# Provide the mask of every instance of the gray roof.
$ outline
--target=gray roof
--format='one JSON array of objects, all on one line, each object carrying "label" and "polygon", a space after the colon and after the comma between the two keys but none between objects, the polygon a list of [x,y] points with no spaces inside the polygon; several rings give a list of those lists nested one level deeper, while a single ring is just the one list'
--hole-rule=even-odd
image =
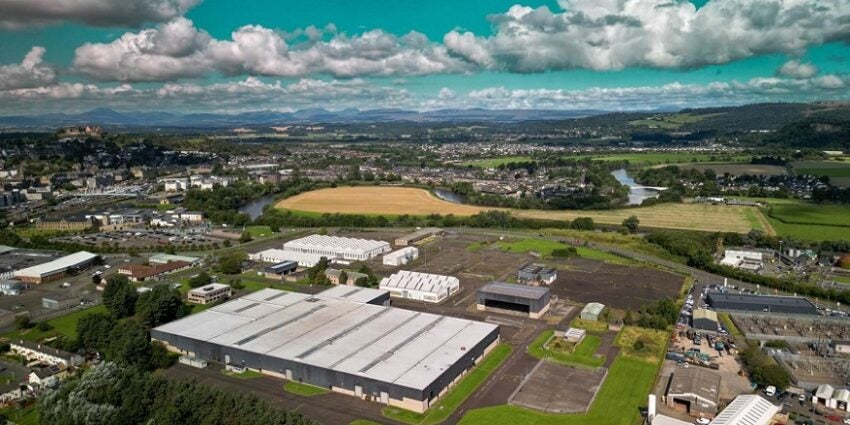
[{"label": "gray roof", "polygon": [[520,272],[525,273],[537,275],[551,275],[556,273],[556,269],[547,266],[543,264],[536,263],[532,263],[526,265],[519,269]]},{"label": "gray roof", "polygon": [[513,284],[501,282],[493,282],[479,289],[479,293],[502,295],[530,299],[540,299],[549,293],[549,289],[544,287],[537,287],[518,284]]},{"label": "gray roof", "polygon": [[749,304],[764,306],[796,306],[810,308],[816,308],[808,299],[803,297],[781,296],[772,296],[748,294],[737,294],[714,292],[709,292],[708,296],[712,302],[729,302]]},{"label": "gray roof", "polygon": [[737,397],[718,415],[711,422],[712,425],[766,425],[770,424],[774,415],[780,411],[779,407],[774,405],[767,400],[757,395],[741,395]]},{"label": "gray roof", "polygon": [[[265,289],[153,329],[152,334],[180,336],[221,346],[238,347],[242,350],[395,384],[404,387],[422,390],[436,380],[446,370],[462,358],[468,348],[476,345],[497,330],[497,325],[352,301],[355,294],[383,292],[369,289],[339,286],[315,295]],[[347,297],[343,294],[334,295],[334,291],[355,291],[359,292]]]},{"label": "gray roof", "polygon": [[704,401],[716,406],[719,401],[719,395],[721,379],[720,375],[709,370],[696,367],[677,369],[671,379],[668,391],[668,396],[675,395],[679,396],[686,395],[692,395],[697,397]]}]

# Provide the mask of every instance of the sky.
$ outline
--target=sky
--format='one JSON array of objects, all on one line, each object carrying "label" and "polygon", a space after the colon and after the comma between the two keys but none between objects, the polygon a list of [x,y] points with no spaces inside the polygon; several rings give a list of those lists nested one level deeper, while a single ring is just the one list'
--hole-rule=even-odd
[{"label": "sky", "polygon": [[644,110],[733,105],[761,102],[847,100],[850,93],[850,0],[552,0],[546,1],[352,0],[0,0],[0,115],[79,112],[103,106],[121,111],[236,112],[263,110],[291,111],[310,108],[406,109],[425,110],[454,108],[596,110]]}]

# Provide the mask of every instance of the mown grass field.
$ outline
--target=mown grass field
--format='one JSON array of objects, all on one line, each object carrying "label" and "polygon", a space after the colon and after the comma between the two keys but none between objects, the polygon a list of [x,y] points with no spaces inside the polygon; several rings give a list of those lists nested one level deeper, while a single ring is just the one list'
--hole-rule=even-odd
[{"label": "mown grass field", "polygon": [[842,161],[804,161],[792,163],[792,166],[795,174],[800,175],[808,174],[817,176],[838,177],[850,177],[850,163]]},{"label": "mown grass field", "polygon": [[789,236],[805,240],[845,240],[850,239],[850,206],[840,205],[821,205],[798,199],[758,199],[770,204],[769,212],[766,217],[778,236]]},{"label": "mown grass field", "polygon": [[[497,208],[457,204],[442,200],[422,189],[400,187],[360,186],[323,189],[304,193],[283,200],[277,204],[278,208],[288,209],[296,212],[358,214],[395,216],[403,214],[415,215],[448,214],[467,216]],[[641,225],[646,227],[746,233],[761,222],[748,219],[748,214],[761,214],[752,207],[693,204],[663,204],[649,207],[586,211],[568,210],[559,211],[541,210],[505,210],[518,217],[549,220],[572,220],[578,217],[589,217],[602,224],[619,225],[631,215],[637,216]],[[766,230],[760,226],[756,230]]]},{"label": "mown grass field", "polygon": [[487,356],[444,396],[426,412],[422,414],[393,407],[385,407],[382,412],[387,418],[412,425],[433,425],[444,421],[505,361],[512,351],[511,345],[505,344],[498,344]]},{"label": "mown grass field", "polygon": [[[633,425],[639,422],[640,415],[639,408],[646,405],[646,397],[653,387],[661,362],[666,345],[661,344],[659,349],[647,354],[636,356],[625,347],[609,369],[608,374],[593,403],[587,414],[547,414],[515,406],[505,405],[472,410],[463,417],[459,424],[464,425],[514,424],[533,425]],[[626,343],[634,338],[646,338],[659,341],[663,335],[666,341],[666,333],[628,327],[623,330],[631,336],[621,341]]]},{"label": "mown grass field", "polygon": [[580,344],[569,353],[548,348],[544,346],[554,334],[554,330],[550,330],[543,331],[532,343],[528,348],[528,353],[533,357],[569,366],[595,368],[602,366],[605,360],[605,356],[594,356],[601,343],[601,338],[595,335],[587,334]]},{"label": "mown grass field", "polygon": [[76,338],[76,330],[77,322],[83,317],[93,314],[106,312],[106,308],[102,304],[93,307],[78,311],[50,320],[47,322],[52,328],[47,331],[40,331],[36,328],[32,328],[27,330],[13,331],[2,336],[12,339],[23,339],[37,342],[44,339],[59,336],[65,336],[71,338]]},{"label": "mown grass field", "polygon": [[253,238],[262,237],[266,237],[273,236],[274,234],[269,226],[246,226],[246,230]]}]

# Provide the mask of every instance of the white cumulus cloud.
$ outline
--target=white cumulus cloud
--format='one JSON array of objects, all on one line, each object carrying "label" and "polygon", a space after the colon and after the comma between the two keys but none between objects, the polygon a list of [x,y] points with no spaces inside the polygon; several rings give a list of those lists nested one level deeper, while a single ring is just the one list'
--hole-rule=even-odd
[{"label": "white cumulus cloud", "polygon": [[136,27],[146,22],[164,22],[180,16],[199,3],[201,0],[0,0],[0,28],[11,29],[18,29],[33,26],[52,24],[67,21],[96,26],[125,26]]},{"label": "white cumulus cloud", "polygon": [[816,66],[810,63],[803,63],[798,60],[789,60],[782,65],[777,72],[780,76],[799,79],[804,79],[811,78],[817,74],[819,70]]},{"label": "white cumulus cloud", "polygon": [[0,65],[0,90],[6,90],[31,87],[37,87],[53,83],[56,79],[56,73],[53,67],[43,64],[43,56],[45,52],[45,48],[39,46],[35,46],[27,53],[20,64]]}]

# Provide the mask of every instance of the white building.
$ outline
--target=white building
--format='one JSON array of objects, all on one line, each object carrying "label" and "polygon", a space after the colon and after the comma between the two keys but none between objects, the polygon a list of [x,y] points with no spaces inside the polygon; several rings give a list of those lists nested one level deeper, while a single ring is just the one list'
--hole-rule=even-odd
[{"label": "white building", "polygon": [[758,395],[749,394],[738,396],[719,414],[711,421],[711,425],[737,425],[741,424],[754,425],[770,425],[774,416],[781,409]]},{"label": "white building", "polygon": [[411,261],[418,258],[419,254],[418,248],[409,246],[384,255],[382,260],[384,265],[399,267],[398,266],[405,265]]},{"label": "white building", "polygon": [[391,250],[389,243],[383,241],[362,239],[341,237],[320,235],[312,235],[297,239],[285,243],[283,247],[285,251],[295,252],[321,255],[330,259],[337,258],[348,260],[367,260],[388,252]]},{"label": "white building", "polygon": [[214,283],[197,288],[191,289],[187,295],[187,301],[191,303],[204,305],[214,303],[220,300],[231,297],[232,291],[230,285]]},{"label": "white building", "polygon": [[458,292],[460,288],[459,279],[455,277],[408,271],[400,271],[380,281],[379,288],[390,292],[391,296],[419,301],[434,303],[439,303]]},{"label": "white building", "polygon": [[762,252],[745,250],[725,249],[724,257],[720,262],[720,264],[732,267],[756,271],[763,267],[764,255]]},{"label": "white building", "polygon": [[67,366],[76,366],[82,364],[84,360],[82,356],[60,350],[38,343],[25,340],[10,341],[10,349],[13,353],[18,354],[31,361],[35,360],[52,365],[56,365],[61,364]]},{"label": "white building", "polygon": [[176,255],[164,253],[158,253],[153,255],[148,258],[148,262],[151,264],[166,264],[171,262],[180,261],[186,262],[191,264],[195,266],[200,264],[201,260],[200,258],[182,255]]},{"label": "white building", "polygon": [[313,267],[325,256],[317,254],[310,254],[290,251],[286,251],[281,249],[268,249],[253,254],[249,254],[249,260],[276,264],[288,261],[294,261],[298,263],[299,267]]}]

